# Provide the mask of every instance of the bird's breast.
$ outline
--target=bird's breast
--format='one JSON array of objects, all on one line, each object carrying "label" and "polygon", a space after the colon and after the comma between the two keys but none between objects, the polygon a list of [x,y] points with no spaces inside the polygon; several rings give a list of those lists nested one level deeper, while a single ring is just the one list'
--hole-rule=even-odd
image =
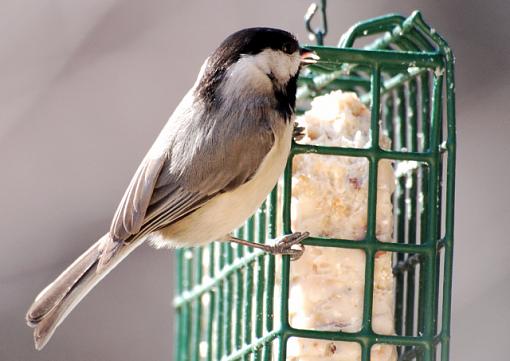
[{"label": "bird's breast", "polygon": [[246,219],[256,211],[276,184],[285,167],[290,150],[293,128],[292,122],[286,124],[280,136],[276,137],[273,146],[262,162],[254,176],[247,182],[231,191],[220,194],[211,199],[203,206],[188,216],[164,229],[157,232],[151,237],[151,242],[157,247],[167,247],[172,248],[176,247],[202,245],[214,240],[220,239],[244,223]]}]

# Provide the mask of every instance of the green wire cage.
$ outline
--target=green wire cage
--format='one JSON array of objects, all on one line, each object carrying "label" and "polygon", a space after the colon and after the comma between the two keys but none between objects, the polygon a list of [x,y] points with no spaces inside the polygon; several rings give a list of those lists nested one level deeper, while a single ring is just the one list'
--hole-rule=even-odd
[{"label": "green wire cage", "polygon": [[[455,155],[455,96],[453,55],[445,40],[424,22],[418,11],[407,18],[397,15],[389,15],[361,22],[352,27],[341,39],[337,47],[310,46],[322,59],[300,78],[299,99],[309,99],[336,89],[355,91],[371,109],[371,147],[362,149],[318,146],[294,143],[281,187],[276,187],[256,214],[235,232],[238,237],[262,243],[277,237],[279,232],[291,233],[292,158],[304,153],[367,158],[369,166],[367,231],[364,240],[334,239],[311,237],[304,241],[307,248],[316,246],[358,249],[365,252],[365,275],[362,324],[359,332],[324,331],[293,328],[289,322],[289,285],[291,262],[289,256],[283,256],[279,267],[274,256],[259,251],[219,242],[200,248],[181,249],[177,251],[177,286],[174,304],[177,313],[175,360],[287,360],[287,341],[293,337],[321,340],[355,342],[361,347],[361,361],[370,360],[371,348],[377,344],[395,345],[399,360],[448,360],[449,352],[453,239]],[[374,258],[379,251],[392,252],[395,286],[395,335],[376,334],[371,327],[373,302]],[[415,162],[415,166],[397,178],[393,198],[394,220],[393,243],[379,241],[376,236],[376,222],[378,161],[388,159],[395,163],[409,161]],[[383,150],[379,145],[380,131],[392,139],[392,150]],[[320,45],[326,32],[325,16],[323,29],[313,32]],[[354,47],[356,41],[367,44],[360,48]]]}]

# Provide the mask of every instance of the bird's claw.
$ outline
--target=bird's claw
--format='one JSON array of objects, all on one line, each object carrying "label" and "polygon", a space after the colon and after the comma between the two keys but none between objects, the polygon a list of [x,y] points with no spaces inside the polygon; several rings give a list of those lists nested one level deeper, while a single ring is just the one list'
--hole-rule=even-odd
[{"label": "bird's claw", "polygon": [[[309,237],[309,232],[296,232],[289,235],[283,236],[277,239],[277,243],[270,248],[270,252],[275,255],[289,255],[293,261],[294,261],[300,258],[304,252],[305,248],[302,242],[305,239]],[[291,248],[294,246],[298,246],[298,248]]]},{"label": "bird's claw", "polygon": [[293,135],[293,137],[295,141],[299,141],[304,138],[305,134],[305,132],[304,134],[305,128],[300,126],[299,125],[296,121],[294,124]]}]

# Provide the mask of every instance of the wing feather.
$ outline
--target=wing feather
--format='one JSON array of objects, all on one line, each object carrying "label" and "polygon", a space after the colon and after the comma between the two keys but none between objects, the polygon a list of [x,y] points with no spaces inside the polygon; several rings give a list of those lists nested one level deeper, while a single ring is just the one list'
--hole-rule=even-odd
[{"label": "wing feather", "polygon": [[[102,248],[100,265],[105,265],[121,244],[143,236],[173,223],[200,207],[217,194],[229,191],[248,181],[255,173],[274,143],[275,134],[269,123],[270,116],[264,112],[266,108],[244,113],[242,119],[235,118],[229,110],[212,118],[204,113],[190,117],[191,109],[182,106],[178,114],[172,116],[153,146],[158,152],[150,151],[141,163],[129,185],[118,207],[111,224],[109,244]],[[217,117],[223,117],[220,122]]]},{"label": "wing feather", "polygon": [[112,222],[110,230],[110,234],[114,240],[123,240],[131,235],[136,234],[141,228],[144,222],[145,214],[148,206],[151,200],[152,193],[159,174],[164,163],[162,156],[154,159],[149,159],[145,158],[137,170],[126,191],[119,205]]}]

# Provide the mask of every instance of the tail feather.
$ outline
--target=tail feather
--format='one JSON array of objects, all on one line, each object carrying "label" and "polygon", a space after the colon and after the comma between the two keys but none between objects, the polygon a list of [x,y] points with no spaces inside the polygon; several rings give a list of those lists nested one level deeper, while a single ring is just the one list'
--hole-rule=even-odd
[{"label": "tail feather", "polygon": [[34,340],[36,349],[40,350],[44,347],[51,337],[58,326],[76,306],[104,276],[110,272],[115,266],[138,246],[144,241],[142,240],[136,240],[131,243],[123,245],[116,253],[107,265],[99,270],[96,269],[101,257],[101,248],[105,235],[91,247],[74,262],[53,282],[42,291],[36,298],[33,304],[29,309],[26,315],[27,324],[34,328]]},{"label": "tail feather", "polygon": [[39,293],[34,302],[27,312],[26,317],[27,323],[34,328],[41,320],[46,315],[58,305],[63,299],[70,292],[72,288],[97,261],[99,257],[99,246],[101,239],[86,251],[77,259],[49,285]]}]

